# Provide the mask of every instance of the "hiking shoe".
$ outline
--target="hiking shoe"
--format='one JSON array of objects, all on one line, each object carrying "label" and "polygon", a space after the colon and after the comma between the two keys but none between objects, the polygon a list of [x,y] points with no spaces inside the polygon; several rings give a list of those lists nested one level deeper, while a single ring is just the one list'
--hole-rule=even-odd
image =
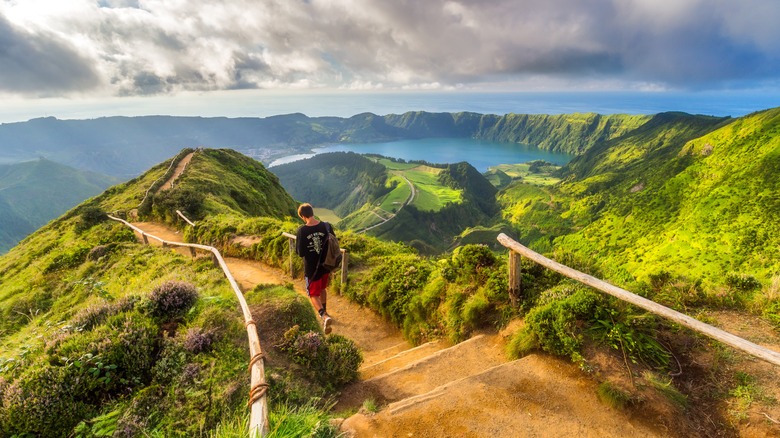
[{"label": "hiking shoe", "polygon": [[325,316],[323,319],[323,328],[324,332],[326,335],[331,333],[332,329],[331,324],[332,326],[332,320],[329,316]]}]

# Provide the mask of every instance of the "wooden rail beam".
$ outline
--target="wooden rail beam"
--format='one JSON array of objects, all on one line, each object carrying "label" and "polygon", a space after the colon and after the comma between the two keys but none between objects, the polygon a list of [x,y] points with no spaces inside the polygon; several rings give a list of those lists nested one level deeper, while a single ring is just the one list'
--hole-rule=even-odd
[{"label": "wooden rail beam", "polygon": [[758,345],[676,311],[586,274],[556,262],[537,253],[508,237],[505,233],[500,233],[497,239],[503,246],[546,267],[587,285],[655,314],[666,318],[676,323],[773,364],[780,366],[780,353]]},{"label": "wooden rail beam", "polygon": [[210,252],[215,265],[221,267],[239,302],[243,315],[249,343],[250,359],[250,437],[261,436],[266,436],[269,431],[267,398],[266,393],[267,385],[265,378],[263,354],[259,340],[258,330],[255,322],[252,318],[251,312],[240,288],[219,251],[215,247],[197,244],[166,241],[156,236],[146,233],[139,228],[121,219],[108,215],[110,219],[120,222],[144,236],[144,241],[148,244],[147,236],[159,241],[165,246],[189,247],[192,252],[196,249]]}]

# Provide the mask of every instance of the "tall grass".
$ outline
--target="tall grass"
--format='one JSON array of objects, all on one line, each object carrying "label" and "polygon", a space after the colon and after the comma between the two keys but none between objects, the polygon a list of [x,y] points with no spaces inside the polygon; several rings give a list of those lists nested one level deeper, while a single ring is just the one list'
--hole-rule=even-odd
[{"label": "tall grass", "polygon": [[[332,438],[342,436],[336,428],[328,423],[329,417],[325,412],[311,405],[295,407],[287,405],[278,405],[269,410],[269,432],[266,438],[298,438],[302,437],[325,438]],[[222,421],[209,436],[209,438],[245,438],[249,436],[249,413],[237,414]]]}]

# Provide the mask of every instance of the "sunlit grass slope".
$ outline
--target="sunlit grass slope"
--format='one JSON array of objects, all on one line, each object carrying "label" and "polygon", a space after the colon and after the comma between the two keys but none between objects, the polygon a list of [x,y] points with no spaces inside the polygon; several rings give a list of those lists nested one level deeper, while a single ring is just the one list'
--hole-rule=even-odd
[{"label": "sunlit grass slope", "polygon": [[[158,187],[188,150],[128,182],[108,189],[36,232],[0,258],[0,438],[16,436],[161,436],[182,437],[207,436],[222,423],[244,416],[249,390],[247,367],[249,358],[245,327],[238,303],[221,270],[215,267],[210,257],[190,258],[169,249],[140,245],[129,228],[108,219],[105,212],[129,218],[136,209],[141,218],[174,219],[172,212],[179,208],[202,220],[216,213],[226,221],[262,221],[277,239],[281,230],[290,228],[295,203],[260,164],[231,150],[199,150],[172,191],[155,194],[148,189]],[[311,403],[355,377],[360,358],[351,342],[340,338],[322,338],[325,350],[339,352],[340,357],[325,356],[309,359],[309,371],[297,364],[293,337],[283,349],[285,332],[297,324],[300,335],[322,336],[310,304],[289,287],[261,287],[246,297],[261,327],[263,344],[279,362],[267,364],[266,371],[279,377],[271,381],[271,406],[308,406],[324,416],[323,406]],[[347,363],[337,375],[323,368],[333,361]],[[316,378],[309,373],[312,366],[319,370]]]},{"label": "sunlit grass slope", "polygon": [[732,120],[664,113],[633,134],[596,148],[595,154],[581,157],[564,169],[564,182],[547,189],[514,186],[504,191],[501,196],[505,216],[513,222],[528,241],[548,249],[550,241],[560,251],[585,259],[597,260],[601,269],[620,278],[645,279],[662,271],[723,285],[729,276],[751,275],[766,283],[780,270],[778,230],[778,159],[780,152],[780,110],[774,109]]}]

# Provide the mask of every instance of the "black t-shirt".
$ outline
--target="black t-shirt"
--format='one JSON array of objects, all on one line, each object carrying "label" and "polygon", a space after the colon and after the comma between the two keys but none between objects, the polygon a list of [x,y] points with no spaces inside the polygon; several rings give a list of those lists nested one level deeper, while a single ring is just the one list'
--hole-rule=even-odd
[{"label": "black t-shirt", "polygon": [[304,264],[304,275],[312,281],[315,281],[321,277],[324,272],[321,268],[318,273],[317,268],[321,262],[327,249],[327,232],[333,232],[332,226],[325,222],[321,221],[317,224],[312,226],[304,225],[300,226],[296,234],[296,253],[303,258]]}]

